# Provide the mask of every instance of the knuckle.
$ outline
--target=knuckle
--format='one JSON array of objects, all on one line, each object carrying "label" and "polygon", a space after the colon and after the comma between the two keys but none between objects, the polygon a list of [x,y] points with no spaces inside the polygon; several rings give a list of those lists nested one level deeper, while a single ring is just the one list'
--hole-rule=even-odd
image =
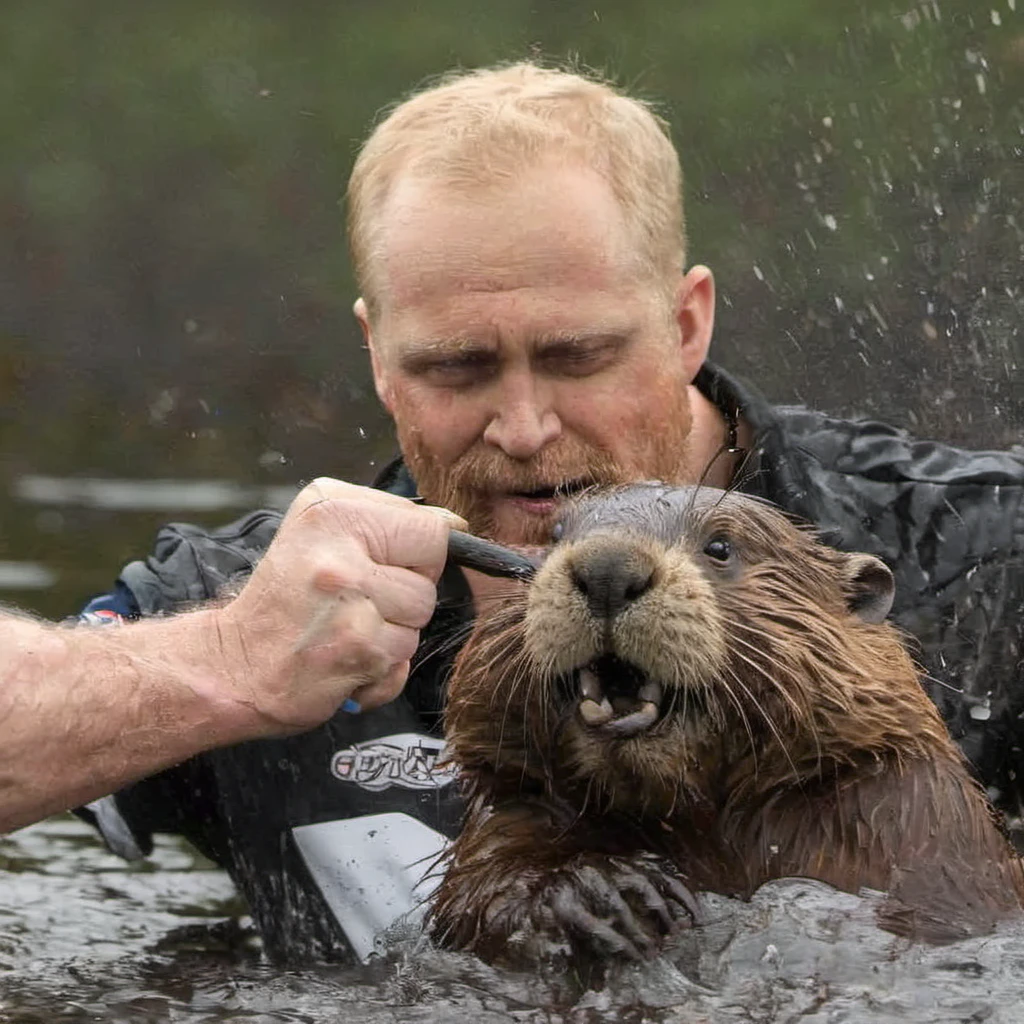
[{"label": "knuckle", "polygon": [[349,591],[362,596],[365,583],[365,572],[355,565],[338,563],[333,562],[316,564],[313,569],[311,582],[314,590],[321,593],[340,596]]},{"label": "knuckle", "polygon": [[417,629],[421,629],[428,624],[432,617],[436,606],[437,596],[435,587],[424,579],[424,585],[419,588],[419,593],[415,595],[410,614],[409,624]]},{"label": "knuckle", "polygon": [[404,687],[408,677],[409,671],[409,667],[407,661],[396,666],[387,679],[387,684],[385,688],[385,693],[388,699],[393,699],[399,695]]},{"label": "knuckle", "polygon": [[416,652],[419,640],[419,635],[418,631],[410,628],[398,627],[394,636],[393,642],[390,646],[390,652],[393,656],[395,661],[403,662],[411,659]]}]

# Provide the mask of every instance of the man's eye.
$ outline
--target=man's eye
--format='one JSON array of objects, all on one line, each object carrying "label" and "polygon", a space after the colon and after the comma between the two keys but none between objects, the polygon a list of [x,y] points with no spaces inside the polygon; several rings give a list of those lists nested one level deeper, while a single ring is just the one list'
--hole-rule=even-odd
[{"label": "man's eye", "polygon": [[611,343],[582,346],[576,345],[557,348],[544,354],[542,364],[551,372],[570,377],[584,377],[598,372],[613,362],[618,351],[618,346]]},{"label": "man's eye", "polygon": [[496,365],[492,359],[464,358],[460,357],[432,362],[424,365],[420,369],[419,375],[432,384],[449,387],[463,387],[488,379],[495,373]]}]

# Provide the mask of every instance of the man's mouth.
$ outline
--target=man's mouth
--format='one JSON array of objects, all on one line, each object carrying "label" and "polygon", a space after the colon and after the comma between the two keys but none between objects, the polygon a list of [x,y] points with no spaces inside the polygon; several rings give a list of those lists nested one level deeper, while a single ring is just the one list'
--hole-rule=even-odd
[{"label": "man's mouth", "polygon": [[542,485],[531,489],[513,490],[507,491],[500,496],[532,511],[547,512],[553,509],[557,504],[582,490],[587,486],[587,482],[582,480],[576,480],[553,485]]}]

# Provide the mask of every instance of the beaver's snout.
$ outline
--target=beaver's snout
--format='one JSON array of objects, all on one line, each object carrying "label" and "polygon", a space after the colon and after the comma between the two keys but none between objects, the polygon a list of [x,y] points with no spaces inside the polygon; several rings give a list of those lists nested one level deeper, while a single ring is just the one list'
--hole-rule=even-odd
[{"label": "beaver's snout", "polygon": [[552,691],[575,705],[577,729],[591,742],[620,740],[657,732],[677,707],[695,710],[708,687],[713,687],[726,662],[724,632],[719,609],[708,581],[685,548],[668,547],[660,541],[623,531],[615,534],[601,531],[567,541],[555,548],[538,572],[530,591],[525,625],[528,651],[536,673],[558,682]]},{"label": "beaver's snout", "polygon": [[649,551],[620,543],[597,544],[580,545],[570,558],[567,568],[572,582],[584,597],[591,615],[598,620],[612,620],[628,606],[652,588],[657,566]]}]

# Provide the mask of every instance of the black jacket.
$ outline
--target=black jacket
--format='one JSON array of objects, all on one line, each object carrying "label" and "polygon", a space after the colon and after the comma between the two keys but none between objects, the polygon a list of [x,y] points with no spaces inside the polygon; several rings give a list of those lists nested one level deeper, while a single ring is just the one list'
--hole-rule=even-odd
[{"label": "black jacket", "polygon": [[[438,610],[425,632],[409,683],[398,701],[359,717],[339,713],[323,726],[295,738],[257,741],[204,754],[88,808],[110,845],[125,855],[144,855],[155,831],[178,831],[227,868],[249,902],[271,954],[283,957],[331,957],[350,949],[365,958],[384,924],[414,904],[409,885],[457,828],[461,808],[449,775],[436,771],[444,680],[469,620],[468,594],[457,570],[442,579]],[[1024,627],[1024,452],[970,452],[913,439],[878,422],[837,420],[803,408],[774,407],[722,371],[706,365],[695,383],[726,413],[742,415],[754,429],[755,443],[737,479],[740,489],[769,499],[803,520],[816,524],[826,542],[843,549],[870,552],[888,563],[896,577],[895,621],[917,640],[917,656],[931,677],[926,687],[994,798],[1015,811],[1024,790],[1024,667],[1020,656]],[[228,579],[247,570],[269,542],[281,515],[261,510],[217,532],[177,524],[162,529],[151,558],[127,565],[109,602],[93,602],[89,608],[148,615],[215,595]],[[391,492],[413,495],[416,487],[399,459],[376,482]]]}]

